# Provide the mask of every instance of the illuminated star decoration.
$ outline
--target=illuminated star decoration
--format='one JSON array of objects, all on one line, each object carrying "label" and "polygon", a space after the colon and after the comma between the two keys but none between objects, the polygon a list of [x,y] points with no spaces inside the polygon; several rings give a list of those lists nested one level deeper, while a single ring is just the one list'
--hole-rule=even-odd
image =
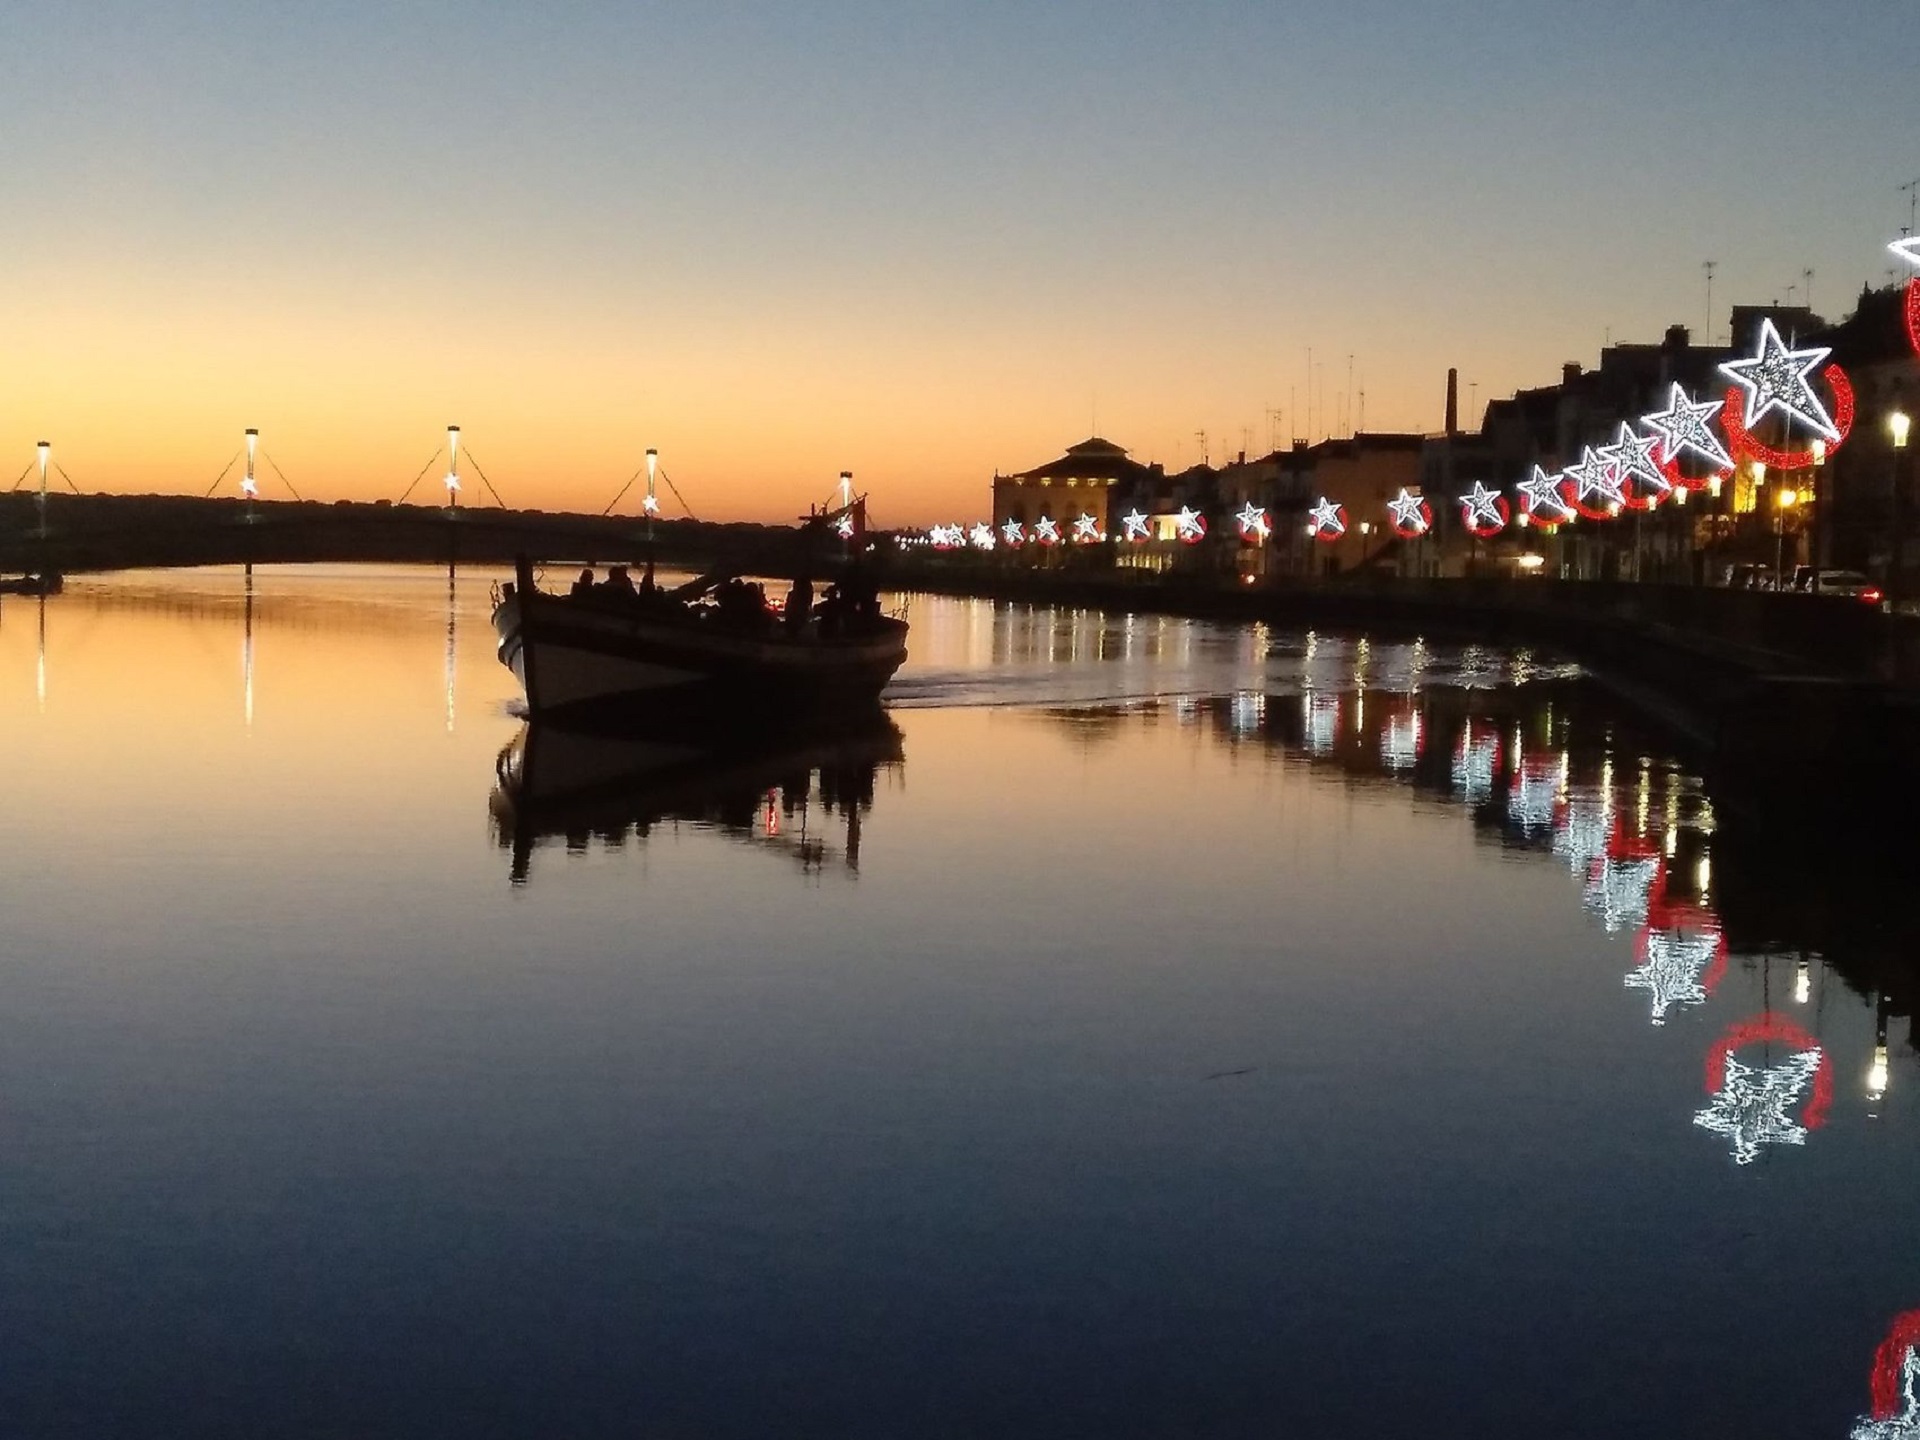
[{"label": "illuminated star decoration", "polygon": [[[1617,474],[1609,463],[1589,447],[1584,447],[1579,461],[1565,469],[1565,478],[1573,484],[1572,503],[1580,513],[1590,519],[1602,520],[1614,518],[1625,499]],[[1590,503],[1597,498],[1600,504]]]},{"label": "illuminated star decoration", "polygon": [[1177,537],[1182,541],[1189,544],[1198,543],[1206,535],[1206,521],[1203,515],[1190,507],[1183,506],[1175,517],[1175,528]]},{"label": "illuminated star decoration", "polygon": [[1919,268],[1920,266],[1920,235],[1891,242],[1888,247],[1891,252]]},{"label": "illuminated star decoration", "polygon": [[1476,479],[1469,493],[1457,497],[1462,509],[1462,524],[1471,534],[1486,539],[1503,531],[1511,517],[1505,498]]},{"label": "illuminated star decoration", "polygon": [[1563,482],[1559,475],[1549,475],[1536,463],[1530,477],[1515,484],[1523,505],[1520,520],[1522,524],[1536,523],[1553,526],[1573,518],[1576,512],[1564,499]]},{"label": "illuminated star decoration", "polygon": [[1920,1395],[1915,1394],[1920,1377],[1920,1352],[1915,1351],[1920,1339],[1920,1312],[1911,1311],[1897,1317],[1876,1353],[1871,1385],[1872,1412],[1850,1431],[1850,1440],[1920,1440]]},{"label": "illuminated star decoration", "polygon": [[1793,1053],[1777,1066],[1749,1066],[1731,1055],[1725,1059],[1723,1084],[1710,1105],[1693,1116],[1694,1125],[1730,1138],[1735,1164],[1751,1164],[1768,1144],[1804,1145],[1808,1131],[1788,1114],[1789,1108],[1797,1103],[1819,1070],[1823,1056],[1818,1047]]},{"label": "illuminated star decoration", "polygon": [[258,488],[256,480],[252,475],[242,477],[241,486],[243,494],[249,498],[257,498]]},{"label": "illuminated star decoration", "polygon": [[1061,537],[1057,523],[1050,516],[1043,516],[1034,522],[1033,537],[1037,543],[1049,546],[1059,543]]},{"label": "illuminated star decoration", "polygon": [[842,539],[850,540],[854,537],[855,527],[853,516],[849,513],[841,515],[836,521],[834,528],[837,535]]},{"label": "illuminated star decoration", "polygon": [[1431,511],[1424,498],[1402,487],[1397,496],[1388,502],[1394,529],[1403,538],[1416,538],[1426,533],[1431,527]]},{"label": "illuminated star decoration", "polygon": [[462,490],[456,474],[450,472],[445,478],[445,487],[449,493],[457,493]]},{"label": "illuminated star decoration", "polygon": [[1144,542],[1150,538],[1149,521],[1147,517],[1136,509],[1123,516],[1124,538],[1129,541]]},{"label": "illuminated star decoration", "polygon": [[656,494],[649,493],[643,497],[642,504],[643,512],[649,516],[658,514],[661,505]]},{"label": "illuminated star decoration", "polygon": [[1106,538],[1100,531],[1097,518],[1091,514],[1083,513],[1073,521],[1073,539],[1076,543],[1089,544],[1101,542]]},{"label": "illuminated star decoration", "polygon": [[1266,511],[1249,501],[1243,507],[1236,517],[1241,537],[1250,543],[1264,543],[1271,531]]},{"label": "illuminated star decoration", "polygon": [[959,524],[953,525],[935,525],[929,532],[930,543],[937,549],[948,549],[957,547],[964,543],[964,534]]},{"label": "illuminated star decoration", "polygon": [[1310,512],[1309,533],[1316,539],[1327,542],[1336,540],[1346,531],[1346,522],[1342,507],[1323,495]]},{"label": "illuminated star decoration", "polygon": [[1001,533],[1005,543],[1010,548],[1019,548],[1024,542],[1026,538],[1024,527],[1020,521],[1010,519],[1002,525]]},{"label": "illuminated star decoration", "polygon": [[1693,932],[1649,930],[1644,933],[1641,964],[1623,977],[1626,988],[1645,989],[1651,994],[1651,1024],[1663,1026],[1668,1010],[1678,1005],[1698,1005],[1706,1003],[1716,978],[1708,974],[1725,953],[1724,936],[1713,929]]},{"label": "illuminated star decoration", "polygon": [[1777,409],[1791,421],[1797,421],[1831,444],[1843,438],[1808,380],[1808,374],[1823,363],[1831,352],[1827,347],[1790,350],[1769,318],[1763,318],[1758,352],[1751,358],[1721,363],[1719,370],[1747,392],[1743,425],[1749,431],[1767,414]]},{"label": "illuminated star decoration", "polygon": [[[1611,466],[1616,480],[1620,484],[1625,504],[1635,508],[1649,508],[1672,491],[1672,485],[1661,469],[1655,457],[1660,442],[1657,437],[1638,435],[1623,421],[1619,426],[1615,442],[1598,450],[1597,455]],[[1637,486],[1638,490],[1628,490],[1629,484]]]},{"label": "illuminated star decoration", "polygon": [[987,551],[994,549],[996,541],[992,527],[984,522],[974,524],[968,531],[969,540],[976,549]]},{"label": "illuminated star decoration", "polygon": [[1711,422],[1721,411],[1721,401],[1692,402],[1681,385],[1674,383],[1671,389],[1668,409],[1641,416],[1641,423],[1658,434],[1660,442],[1660,462],[1663,468],[1675,464],[1683,454],[1691,454],[1711,465],[1716,471],[1729,472],[1735,467],[1733,459],[1711,427]]}]

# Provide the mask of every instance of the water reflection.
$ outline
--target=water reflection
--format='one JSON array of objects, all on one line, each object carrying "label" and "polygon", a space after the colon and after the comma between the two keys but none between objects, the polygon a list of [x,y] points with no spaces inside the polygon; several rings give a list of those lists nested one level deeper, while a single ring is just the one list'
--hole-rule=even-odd
[{"label": "water reflection", "polygon": [[1920,1337],[1920,1309],[1897,1316],[1876,1353],[1871,1380],[1872,1411],[1850,1431],[1850,1440],[1920,1440]]},{"label": "water reflection", "polygon": [[[1706,1069],[1706,1087],[1712,1102],[1694,1116],[1694,1125],[1729,1138],[1735,1164],[1752,1164],[1769,1144],[1804,1145],[1808,1132],[1821,1127],[1833,1100],[1832,1066],[1822,1045],[1786,1016],[1767,1014],[1731,1027],[1709,1053]],[[1761,1064],[1751,1064],[1738,1058],[1738,1050],[1761,1047]],[[1778,1043],[1787,1051],[1777,1062],[1772,1059],[1772,1047]],[[1799,1121],[1792,1114],[1811,1089]]]},{"label": "water reflection", "polygon": [[584,853],[595,840],[604,848],[622,849],[630,839],[644,845],[657,826],[692,826],[791,857],[807,873],[816,875],[835,862],[850,876],[859,872],[863,822],[873,806],[879,774],[904,769],[902,734],[881,711],[827,734],[793,734],[744,740],[721,748],[682,736],[653,737],[585,733],[530,723],[498,754],[491,806],[497,843],[510,853],[510,878],[515,885],[527,883],[535,850],[556,840],[571,854]]}]

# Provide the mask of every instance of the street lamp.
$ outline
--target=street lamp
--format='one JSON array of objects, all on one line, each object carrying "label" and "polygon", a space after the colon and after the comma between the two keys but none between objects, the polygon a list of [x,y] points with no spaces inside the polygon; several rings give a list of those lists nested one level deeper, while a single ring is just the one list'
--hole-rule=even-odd
[{"label": "street lamp", "polygon": [[1784,488],[1776,495],[1776,559],[1775,590],[1785,589],[1783,557],[1784,539],[1784,525],[1786,514],[1798,503],[1800,496],[1794,488]]},{"label": "street lamp", "polygon": [[1895,410],[1888,415],[1887,425],[1894,452],[1893,497],[1894,528],[1893,554],[1888,573],[1888,606],[1890,610],[1904,597],[1904,574],[1907,491],[1910,479],[1908,472],[1908,440],[1912,419],[1905,411]]}]

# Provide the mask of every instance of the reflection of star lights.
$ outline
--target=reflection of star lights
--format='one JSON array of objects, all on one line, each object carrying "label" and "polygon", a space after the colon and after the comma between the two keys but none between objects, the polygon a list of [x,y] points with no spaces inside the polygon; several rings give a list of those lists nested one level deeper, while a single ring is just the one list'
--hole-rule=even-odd
[{"label": "reflection of star lights", "polygon": [[1621,859],[1606,855],[1593,863],[1583,895],[1583,907],[1600,918],[1609,934],[1646,924],[1654,884],[1662,871],[1662,859],[1657,856]]},{"label": "reflection of star lights", "polygon": [[1550,524],[1556,524],[1573,517],[1575,512],[1566,502],[1561,492],[1562,479],[1559,475],[1549,475],[1539,466],[1535,464],[1530,478],[1517,483],[1516,488],[1523,499],[1525,516]]},{"label": "reflection of star lights", "polygon": [[1146,541],[1149,537],[1149,518],[1136,509],[1123,516],[1124,536],[1129,541]]},{"label": "reflection of star lights", "polygon": [[1040,543],[1049,545],[1057,543],[1060,538],[1057,522],[1050,517],[1043,516],[1034,523],[1033,531],[1034,539]]},{"label": "reflection of star lights", "polygon": [[1623,485],[1629,481],[1643,483],[1651,493],[1664,494],[1671,490],[1671,485],[1661,472],[1654,456],[1660,441],[1655,437],[1638,435],[1623,421],[1619,427],[1615,442],[1598,450],[1597,454],[1611,465],[1616,478]]},{"label": "reflection of star lights", "polygon": [[1073,539],[1078,543],[1097,543],[1105,538],[1100,532],[1097,518],[1090,514],[1083,513],[1073,521]]},{"label": "reflection of star lights", "polygon": [[967,533],[971,543],[976,549],[987,551],[994,549],[996,542],[994,533],[990,525],[983,522],[972,525]]},{"label": "reflection of star lights", "polygon": [[1391,771],[1398,772],[1412,768],[1417,762],[1421,745],[1421,719],[1419,710],[1413,710],[1389,717],[1380,741],[1380,754],[1383,765]]},{"label": "reflection of star lights", "polygon": [[1337,740],[1340,723],[1340,700],[1338,694],[1310,693],[1304,697],[1306,712],[1306,747],[1315,755],[1324,754],[1332,749]]},{"label": "reflection of star lights", "polygon": [[1396,497],[1387,501],[1395,527],[1411,537],[1424,534],[1429,527],[1424,498],[1402,487]]},{"label": "reflection of star lights", "polygon": [[1646,989],[1651,995],[1651,1023],[1662,1026],[1670,1007],[1705,1004],[1709,994],[1702,980],[1720,950],[1721,937],[1714,931],[1690,932],[1651,930],[1645,936],[1642,964],[1622,977],[1627,988]]},{"label": "reflection of star lights", "polygon": [[1874,1379],[1874,1414],[1858,1422],[1849,1433],[1849,1440],[1920,1440],[1920,1393],[1920,1354],[1906,1333],[1913,1323],[1911,1314],[1896,1320],[1894,1330],[1876,1355]]},{"label": "reflection of star lights", "polygon": [[1581,872],[1605,853],[1612,825],[1611,808],[1605,796],[1600,794],[1585,794],[1569,797],[1564,814],[1556,824],[1552,850],[1567,860],[1571,868]]},{"label": "reflection of star lights", "polygon": [[1823,1053],[1816,1048],[1790,1054],[1782,1063],[1772,1066],[1750,1066],[1731,1056],[1726,1059],[1723,1084],[1708,1107],[1695,1114],[1694,1125],[1730,1138],[1735,1163],[1751,1164],[1768,1144],[1804,1145],[1808,1130],[1788,1115],[1788,1109],[1799,1101],[1819,1069]]},{"label": "reflection of star lights", "polygon": [[1720,413],[1721,401],[1692,402],[1681,385],[1674,383],[1671,388],[1669,405],[1666,410],[1653,412],[1642,417],[1641,423],[1659,435],[1663,459],[1676,462],[1683,453],[1690,453],[1720,470],[1731,470],[1734,464],[1731,456],[1711,427],[1711,421]]},{"label": "reflection of star lights", "polygon": [[1205,524],[1202,515],[1190,507],[1183,506],[1174,518],[1177,536],[1184,540],[1196,540],[1205,534]]},{"label": "reflection of star lights", "polygon": [[1341,507],[1330,499],[1323,496],[1309,512],[1311,530],[1317,538],[1331,538],[1345,533],[1346,524],[1341,512]]},{"label": "reflection of star lights", "polygon": [[1242,691],[1234,695],[1231,708],[1230,729],[1234,735],[1244,735],[1256,732],[1260,728],[1265,716],[1266,695],[1262,692]]},{"label": "reflection of star lights", "polygon": [[1498,735],[1488,734],[1476,739],[1470,722],[1465,729],[1453,759],[1451,777],[1454,789],[1466,803],[1476,805],[1484,803],[1491,797],[1499,756]]},{"label": "reflection of star lights", "polygon": [[1559,790],[1558,763],[1550,762],[1544,765],[1526,761],[1514,776],[1507,794],[1507,811],[1509,822],[1528,833],[1546,829],[1551,825]]},{"label": "reflection of star lights", "polygon": [[1242,536],[1248,539],[1264,542],[1270,532],[1270,528],[1266,511],[1249,501],[1243,507],[1236,517]]},{"label": "reflection of star lights", "polygon": [[1719,370],[1747,391],[1743,425],[1750,430],[1767,414],[1777,409],[1791,420],[1797,420],[1829,443],[1836,443],[1843,437],[1806,377],[1832,353],[1827,347],[1790,350],[1769,318],[1763,318],[1758,352],[1751,358],[1721,363]]}]

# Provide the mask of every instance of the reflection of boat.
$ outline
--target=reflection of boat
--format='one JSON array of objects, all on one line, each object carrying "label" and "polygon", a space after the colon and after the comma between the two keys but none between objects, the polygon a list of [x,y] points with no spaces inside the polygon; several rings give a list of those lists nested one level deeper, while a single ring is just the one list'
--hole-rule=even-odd
[{"label": "reflection of boat", "polygon": [[60,593],[63,588],[63,578],[59,572],[49,571],[41,573],[0,578],[0,594],[12,594],[34,596],[46,596]]},{"label": "reflection of boat", "polygon": [[878,613],[877,593],[869,591],[865,603],[849,600],[789,629],[754,600],[746,604],[689,604],[702,592],[698,582],[674,597],[664,593],[639,596],[598,590],[580,597],[545,594],[535,587],[530,566],[523,560],[494,614],[500,658],[520,679],[531,713],[543,716],[594,711],[673,717],[694,724],[748,725],[762,719],[786,725],[796,718],[871,704],[906,656],[907,623]]},{"label": "reflection of boat", "polygon": [[666,821],[711,827],[740,839],[788,851],[810,868],[828,859],[828,843],[808,829],[809,812],[816,805],[847,823],[842,857],[850,870],[858,869],[861,818],[871,806],[878,772],[903,761],[901,734],[878,706],[854,716],[839,716],[832,727],[781,731],[713,750],[671,734],[584,732],[531,721],[499,755],[491,804],[500,845],[511,850],[514,882],[526,881],[533,850],[546,840],[561,839],[574,851],[596,838],[617,845]]}]

